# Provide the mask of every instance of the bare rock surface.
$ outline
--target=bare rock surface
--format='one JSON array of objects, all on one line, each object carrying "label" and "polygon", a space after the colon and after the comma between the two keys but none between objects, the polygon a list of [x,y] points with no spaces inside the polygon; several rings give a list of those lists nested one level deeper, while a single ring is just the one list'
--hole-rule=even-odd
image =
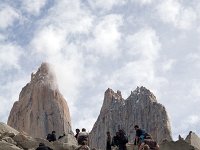
[{"label": "bare rock surface", "polygon": [[[78,146],[76,141],[74,137],[70,134],[65,136],[59,140],[58,140],[54,142],[50,142],[45,139],[41,138],[34,138],[30,136],[23,132],[17,132],[19,133],[13,136],[13,134],[5,134],[7,133],[11,133],[14,129],[6,125],[7,129],[10,129],[3,132],[2,133],[3,136],[0,139],[0,150],[34,150],[38,147],[39,143],[43,143],[54,150],[75,150]],[[5,128],[5,123],[3,127],[1,125],[0,129]]]},{"label": "bare rock surface", "polygon": [[2,136],[8,134],[9,135],[13,135],[13,136],[18,134],[19,132],[16,130],[7,125],[7,124],[0,122],[0,133]]},{"label": "bare rock surface", "polygon": [[194,132],[190,131],[188,136],[186,137],[185,141],[192,145],[193,146],[199,149],[200,149],[200,139]]},{"label": "bare rock surface", "polygon": [[184,140],[180,139],[179,140],[174,142],[175,141],[166,141],[160,144],[160,150],[199,150],[199,149],[193,146]]},{"label": "bare rock surface", "polygon": [[58,86],[56,81],[56,77],[54,72],[50,65],[46,63],[42,63],[42,64],[36,73],[32,73],[31,77],[31,81],[23,88],[19,96],[19,100],[15,102],[10,113],[8,120],[8,125],[21,132],[27,132],[30,136],[35,137],[40,137],[44,138],[55,129],[57,136],[61,135],[64,133],[71,134],[71,120],[68,106],[66,101],[62,95],[59,91]]},{"label": "bare rock surface", "polygon": [[0,141],[0,150],[24,150],[20,148],[15,145],[14,145],[10,143],[8,143],[4,141]]},{"label": "bare rock surface", "polygon": [[155,96],[149,90],[144,87],[137,87],[126,100],[123,99],[120,91],[115,92],[111,89],[106,90],[104,97],[103,105],[101,109],[100,114],[92,129],[90,133],[90,145],[92,148],[105,149],[106,141],[106,132],[110,130],[111,136],[114,136],[116,132],[120,129],[122,129],[126,132],[130,142],[134,142],[133,141],[135,134],[134,125],[136,124],[138,125],[152,135],[153,138],[159,143],[165,139],[172,140],[171,133],[171,129],[170,124],[167,113],[164,106],[158,103]]}]

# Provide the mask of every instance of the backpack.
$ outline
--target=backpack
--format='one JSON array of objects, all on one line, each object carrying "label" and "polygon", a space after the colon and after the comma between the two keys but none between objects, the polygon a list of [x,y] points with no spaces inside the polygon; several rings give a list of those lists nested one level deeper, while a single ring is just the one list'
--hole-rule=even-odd
[{"label": "backpack", "polygon": [[50,134],[47,135],[47,140],[50,142],[52,139],[52,135]]},{"label": "backpack", "polygon": [[78,136],[78,144],[82,145],[83,140],[84,141],[88,141],[88,136],[84,135],[80,135],[82,136]]}]

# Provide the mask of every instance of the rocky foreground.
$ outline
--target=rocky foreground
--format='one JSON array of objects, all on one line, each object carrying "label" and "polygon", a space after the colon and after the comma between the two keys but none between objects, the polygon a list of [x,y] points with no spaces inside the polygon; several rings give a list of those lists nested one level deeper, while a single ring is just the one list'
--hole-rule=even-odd
[{"label": "rocky foreground", "polygon": [[25,133],[19,132],[18,131],[3,123],[0,123],[0,150],[34,150],[38,147],[39,143],[43,143],[54,150],[75,150],[78,146],[77,147],[77,142],[73,136],[69,134],[57,141],[53,142],[49,142],[45,139],[39,138],[34,138]]},{"label": "rocky foreground", "polygon": [[[34,138],[30,136],[25,133],[19,132],[4,123],[0,123],[0,150],[34,150],[38,147],[39,143],[43,143],[54,150],[77,150],[78,147],[77,142],[74,138],[72,134],[71,136],[70,134],[59,140],[54,142],[48,142],[47,140],[40,138]],[[160,150],[200,150],[200,139],[195,133],[191,132],[190,132],[188,136],[184,139],[180,137],[178,141],[166,141],[168,140],[163,141],[160,145]],[[137,147],[132,144],[134,143],[128,143],[127,146],[127,150],[137,150]]]}]

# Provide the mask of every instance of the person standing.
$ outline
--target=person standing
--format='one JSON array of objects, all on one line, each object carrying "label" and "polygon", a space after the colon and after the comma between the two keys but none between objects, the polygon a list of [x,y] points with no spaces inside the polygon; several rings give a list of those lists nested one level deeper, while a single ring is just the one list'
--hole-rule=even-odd
[{"label": "person standing", "polygon": [[35,150],[53,150],[47,146],[43,143],[39,143],[39,147]]},{"label": "person standing", "polygon": [[80,130],[81,129],[76,129],[76,133],[75,137],[77,140]]},{"label": "person standing", "polygon": [[119,150],[127,150],[126,145],[127,142],[128,144],[128,139],[124,131],[125,130],[120,129],[119,132]]},{"label": "person standing", "polygon": [[117,131],[115,136],[113,136],[112,141],[112,146],[114,146],[115,148],[115,146],[119,147],[119,131],[118,133]]},{"label": "person standing", "polygon": [[108,130],[107,135],[106,146],[106,150],[111,150],[111,136],[109,131]]}]

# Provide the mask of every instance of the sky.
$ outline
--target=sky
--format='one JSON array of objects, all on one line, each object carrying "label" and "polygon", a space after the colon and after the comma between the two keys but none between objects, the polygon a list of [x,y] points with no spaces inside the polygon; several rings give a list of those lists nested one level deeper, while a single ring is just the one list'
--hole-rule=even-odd
[{"label": "sky", "polygon": [[104,93],[108,87],[115,91],[120,90],[125,100],[137,86],[144,86],[152,91],[157,98],[157,101],[165,106],[171,122],[171,126],[174,140],[180,134],[185,137],[191,130],[200,135],[200,116],[199,112],[200,100],[200,7],[200,0],[90,0],[0,0],[0,113],[0,122],[6,122],[10,111],[14,102],[18,100],[19,94],[22,89],[30,80],[32,72],[36,72],[42,62],[49,62],[54,67],[57,77],[59,88],[68,103],[71,115],[73,129],[85,127],[89,131],[90,131],[99,114],[103,101]]}]

